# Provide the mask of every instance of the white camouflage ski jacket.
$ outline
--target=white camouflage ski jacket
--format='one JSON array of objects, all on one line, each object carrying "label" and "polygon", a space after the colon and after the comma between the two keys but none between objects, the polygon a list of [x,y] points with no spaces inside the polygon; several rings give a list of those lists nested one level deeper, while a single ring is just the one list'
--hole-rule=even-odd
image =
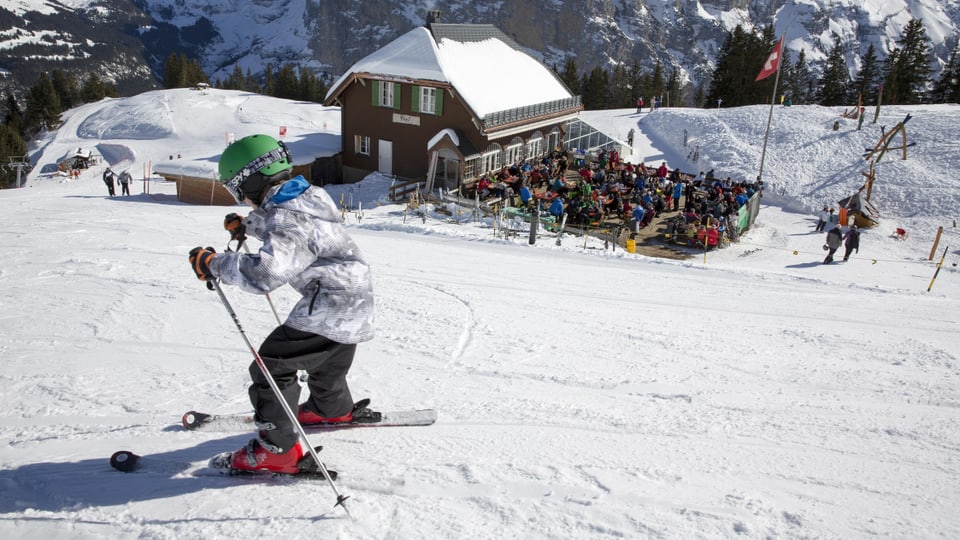
[{"label": "white camouflage ski jacket", "polygon": [[247,233],[261,240],[263,245],[257,253],[226,252],[218,254],[211,263],[211,272],[225,283],[255,294],[265,294],[285,284],[291,286],[303,296],[289,314],[285,324],[297,330],[318,334],[340,343],[357,343],[371,339],[374,333],[374,301],[370,270],[359,250],[342,225],[335,203],[323,188],[310,185],[301,175],[269,190],[262,205],[244,220]]}]

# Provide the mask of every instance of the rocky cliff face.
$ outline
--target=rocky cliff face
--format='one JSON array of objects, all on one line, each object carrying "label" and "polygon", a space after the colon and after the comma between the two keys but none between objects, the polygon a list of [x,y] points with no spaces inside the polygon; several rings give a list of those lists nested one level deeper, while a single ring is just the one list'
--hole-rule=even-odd
[{"label": "rocky cliff face", "polygon": [[562,66],[567,58],[573,57],[581,71],[635,61],[648,68],[659,60],[665,67],[679,66],[685,79],[696,87],[707,82],[716,53],[728,31],[739,24],[752,29],[774,24],[778,34],[786,34],[788,48],[794,55],[802,48],[815,73],[833,43],[832,33],[838,33],[846,47],[849,67],[856,70],[860,53],[872,42],[883,55],[891,48],[910,17],[923,18],[937,58],[945,60],[956,43],[960,21],[960,0],[627,0],[519,0],[488,2],[464,0],[242,0],[74,0],[69,6],[48,2],[39,13],[17,5],[0,7],[0,67],[13,74],[0,80],[6,86],[30,86],[41,71],[57,67],[79,74],[92,70],[117,83],[124,95],[155,86],[165,58],[171,51],[197,58],[211,78],[225,78],[237,66],[256,75],[270,62],[277,69],[288,62],[336,77],[364,56],[425,21],[427,10],[440,10],[445,23],[487,23],[496,25],[548,65]]}]

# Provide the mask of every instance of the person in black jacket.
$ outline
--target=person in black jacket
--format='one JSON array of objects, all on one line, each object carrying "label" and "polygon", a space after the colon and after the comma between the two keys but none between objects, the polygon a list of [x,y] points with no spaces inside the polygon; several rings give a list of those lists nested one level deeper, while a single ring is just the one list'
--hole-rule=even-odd
[{"label": "person in black jacket", "polygon": [[114,179],[114,173],[109,166],[103,173],[102,178],[108,189],[109,196],[115,196]]},{"label": "person in black jacket", "polygon": [[858,253],[859,247],[860,232],[856,225],[852,225],[844,236],[844,241],[845,253],[843,259],[844,261],[848,261],[850,254],[855,251]]}]

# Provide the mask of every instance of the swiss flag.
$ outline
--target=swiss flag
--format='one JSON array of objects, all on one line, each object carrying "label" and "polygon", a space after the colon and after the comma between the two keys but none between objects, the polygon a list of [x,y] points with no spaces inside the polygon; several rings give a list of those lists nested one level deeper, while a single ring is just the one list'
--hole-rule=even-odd
[{"label": "swiss flag", "polygon": [[776,46],[765,62],[761,71],[756,78],[755,81],[760,81],[775,73],[778,69],[782,55],[783,37],[781,37]]}]

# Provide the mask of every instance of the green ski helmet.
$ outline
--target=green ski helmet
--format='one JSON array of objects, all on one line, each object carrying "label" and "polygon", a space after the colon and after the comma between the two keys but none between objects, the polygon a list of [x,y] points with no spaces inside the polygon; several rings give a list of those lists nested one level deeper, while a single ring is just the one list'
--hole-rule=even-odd
[{"label": "green ski helmet", "polygon": [[259,204],[264,189],[281,174],[286,173],[281,179],[287,178],[292,167],[290,154],[283,142],[266,135],[257,134],[242,138],[229,145],[222,154],[218,164],[220,181],[238,202],[242,202],[245,197]]}]

